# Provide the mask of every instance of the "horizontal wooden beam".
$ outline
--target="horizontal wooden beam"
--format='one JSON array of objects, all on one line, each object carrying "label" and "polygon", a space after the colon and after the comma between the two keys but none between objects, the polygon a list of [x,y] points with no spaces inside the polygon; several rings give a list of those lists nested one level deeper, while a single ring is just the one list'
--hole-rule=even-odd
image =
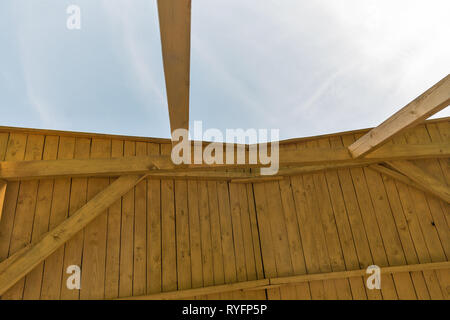
[{"label": "horizontal wooden beam", "polygon": [[[207,177],[227,180],[241,178],[255,178],[258,174],[249,175],[243,172],[225,172],[232,169],[268,166],[259,164],[215,164],[211,165],[205,164],[176,166],[171,162],[170,157],[156,156],[154,157],[135,157],[112,159],[60,160],[14,161],[0,162],[0,179],[11,180],[18,180],[83,176],[114,176],[126,174],[146,174],[152,177],[182,177],[197,178]],[[331,149],[323,148],[317,148],[294,150],[284,150],[279,156],[280,166],[279,175],[285,176],[342,167],[361,166],[392,160],[450,157],[450,143],[431,143],[421,145],[407,145],[395,144],[383,146],[363,159],[353,159],[346,148]],[[255,169],[256,174],[259,169]],[[207,171],[211,171],[208,175]]]},{"label": "horizontal wooden beam", "polygon": [[[262,290],[276,288],[282,286],[288,286],[311,281],[345,279],[355,277],[361,277],[368,276],[365,269],[337,272],[310,274],[263,279],[254,281],[248,281],[222,285],[183,290],[172,291],[139,296],[134,296],[118,299],[121,300],[152,300],[175,299],[191,298],[196,296],[200,296],[241,290],[245,291],[252,290]],[[445,262],[427,263],[423,264],[407,265],[384,267],[380,268],[381,274],[390,274],[406,272],[412,272],[432,270],[441,270],[450,268],[450,261]]]},{"label": "horizontal wooden beam", "polygon": [[0,221],[2,217],[2,213],[5,199],[7,184],[8,183],[4,180],[0,180]]},{"label": "horizontal wooden beam", "polygon": [[389,161],[386,163],[409,178],[420,186],[422,190],[425,190],[440,198],[450,204],[450,189],[447,185],[440,181],[409,161]]},{"label": "horizontal wooden beam", "polygon": [[119,178],[94,197],[87,203],[62,223],[45,235],[41,240],[34,244],[30,245],[16,254],[5,260],[0,263],[0,296],[4,293],[22,278],[81,230],[139,182],[146,176],[141,175],[126,175]]},{"label": "horizontal wooden beam", "polygon": [[282,176],[275,175],[273,176],[257,176],[245,178],[241,178],[231,179],[231,183],[245,184],[246,183],[255,183],[270,182],[283,180],[285,178]]},{"label": "horizontal wooden beam", "polygon": [[448,75],[420,96],[411,102],[378,126],[370,131],[352,144],[348,148],[354,158],[359,158],[377,149],[386,142],[406,129],[410,128],[419,123],[446,107],[450,104],[450,75]]},{"label": "horizontal wooden beam", "polygon": [[353,159],[346,148],[329,149],[325,148],[317,148],[290,150],[286,150],[280,153],[280,166],[305,165],[328,165],[337,163],[346,164],[361,165],[382,162],[388,160],[418,159],[429,158],[450,157],[450,143],[430,143],[428,144],[389,144],[381,147],[365,157],[361,159]]},{"label": "horizontal wooden beam", "polygon": [[127,157],[111,159],[85,159],[55,160],[15,161],[10,161],[0,162],[0,179],[13,180],[49,178],[81,176],[118,176],[124,174],[143,174],[155,169],[174,169],[175,165],[171,162],[170,157],[164,156],[150,156],[148,157]]}]

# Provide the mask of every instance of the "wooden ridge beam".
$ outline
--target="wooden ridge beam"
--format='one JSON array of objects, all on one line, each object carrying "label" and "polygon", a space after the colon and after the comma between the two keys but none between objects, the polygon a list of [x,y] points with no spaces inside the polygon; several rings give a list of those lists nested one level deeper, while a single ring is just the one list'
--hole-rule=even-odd
[{"label": "wooden ridge beam", "polygon": [[191,18],[191,0],[158,0],[158,11],[161,39],[164,70],[170,121],[171,132],[179,128],[188,129],[189,125],[189,98],[190,76],[190,40]]},{"label": "wooden ridge beam", "polygon": [[348,148],[354,158],[359,158],[374,151],[386,142],[406,129],[410,128],[426,119],[446,107],[450,104],[450,75],[447,76],[410,103],[386,120],[377,127],[373,129],[349,146]]},{"label": "wooden ridge beam", "polygon": [[[362,277],[367,276],[366,269],[357,270],[300,275],[262,279],[261,280],[240,282],[222,285],[199,288],[156,293],[150,295],[134,296],[117,299],[120,300],[155,300],[174,299],[191,298],[197,296],[235,291],[240,290],[261,290],[270,289],[283,286],[295,285],[299,283],[312,281],[345,279],[355,277]],[[440,270],[450,268],[450,261],[440,262],[384,267],[380,268],[381,274],[391,274],[405,272],[416,272],[432,270]]]},{"label": "wooden ridge beam", "polygon": [[387,164],[400,172],[416,183],[420,186],[422,190],[425,190],[447,202],[450,203],[450,188],[445,184],[440,181],[409,161],[388,161]]},{"label": "wooden ridge beam", "polygon": [[[190,178],[207,176],[213,178],[229,180],[235,178],[254,178],[258,176],[258,170],[253,174],[249,175],[243,172],[227,172],[222,169],[256,168],[266,166],[259,164],[214,164],[186,165],[176,166],[171,162],[170,157],[156,156],[152,157],[135,157],[112,159],[60,160],[12,161],[0,162],[0,179],[9,180],[19,180],[84,176],[116,176],[126,174],[146,174],[152,177],[179,177]],[[343,167],[362,166],[392,160],[450,157],[450,143],[430,143],[421,145],[385,145],[363,159],[353,159],[346,148],[332,149],[318,148],[284,151],[280,154],[280,170],[278,175],[292,175],[321,170]]]},{"label": "wooden ridge beam", "polygon": [[81,230],[139,182],[146,177],[143,175],[126,175],[120,177],[93,198],[62,223],[42,237],[42,239],[36,243],[28,246],[18,252],[0,263],[0,296],[4,293],[18,281],[30,272],[35,267],[49,256]]}]

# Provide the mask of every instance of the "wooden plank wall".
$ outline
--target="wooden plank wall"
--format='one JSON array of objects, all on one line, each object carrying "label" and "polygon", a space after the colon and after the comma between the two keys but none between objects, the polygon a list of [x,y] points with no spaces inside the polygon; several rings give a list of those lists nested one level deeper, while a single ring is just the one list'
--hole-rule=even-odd
[{"label": "wooden plank wall", "polygon": [[[290,177],[281,181],[249,184],[236,184],[218,181],[164,180],[144,180],[2,296],[3,299],[107,299],[193,288],[274,277],[360,269],[370,265],[389,266],[448,261],[450,253],[450,205],[430,195],[367,168],[353,168],[326,171]],[[64,179],[12,182],[8,184],[0,230],[0,262],[67,218],[114,179],[108,178],[64,178]],[[405,273],[383,276],[381,290],[367,290],[364,278],[318,281],[266,290],[235,292],[196,297],[204,299],[450,299],[450,270]],[[39,130],[29,131],[0,128],[0,160],[79,159],[116,157],[170,153],[170,144],[162,141],[95,135],[80,135]],[[450,120],[439,121],[431,121],[405,133],[390,143],[426,143],[432,141],[450,141]],[[281,145],[281,149],[348,146],[365,132],[359,131],[294,141]],[[416,165],[442,181],[450,184],[449,159],[415,161]],[[82,290],[68,290],[66,268],[71,265],[79,265],[82,270]]]}]

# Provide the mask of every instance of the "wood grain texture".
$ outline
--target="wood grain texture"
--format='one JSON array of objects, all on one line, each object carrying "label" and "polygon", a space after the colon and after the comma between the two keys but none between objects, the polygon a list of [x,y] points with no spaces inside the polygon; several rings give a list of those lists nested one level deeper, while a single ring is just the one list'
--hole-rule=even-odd
[{"label": "wood grain texture", "polygon": [[450,203],[450,188],[444,183],[435,178],[412,163],[408,161],[388,161],[387,163],[392,167],[402,173],[413,181],[420,186],[420,189],[425,190],[437,196],[448,203]]},{"label": "wood grain texture", "polygon": [[161,39],[164,70],[169,111],[171,132],[179,128],[188,129],[189,125],[189,104],[190,70],[190,50],[191,16],[191,0],[158,0],[158,11]]},{"label": "wood grain texture", "polygon": [[359,158],[375,150],[390,139],[407,129],[417,124],[446,107],[450,104],[450,75],[447,76],[410,103],[389,118],[381,124],[360,138],[349,146],[349,150],[354,158]]},{"label": "wood grain texture", "polygon": [[144,176],[134,175],[123,176],[115,181],[107,188],[99,193],[73,215],[52,230],[47,234],[37,243],[33,245],[10,265],[0,273],[0,294],[2,294],[30,271],[43,260],[54,252],[62,245],[70,239],[78,232],[87,225],[121,196],[143,178]]},{"label": "wood grain texture", "polygon": [[4,180],[0,180],[0,220],[1,220],[3,209],[6,192],[7,184],[8,183]]},{"label": "wood grain texture", "polygon": [[[118,198],[93,221],[77,232],[54,253],[40,262],[3,295],[2,299],[74,299],[146,297],[164,299],[178,297],[188,299],[448,299],[449,269],[415,268],[432,263],[447,263],[450,252],[449,204],[428,192],[424,192],[405,180],[398,179],[367,165],[348,165],[333,157],[333,165],[303,165],[281,170],[297,170],[281,180],[231,183],[230,179],[210,180],[203,172],[217,173],[219,169],[198,171],[200,177],[187,176],[180,180],[175,176],[155,176],[130,189],[124,196]],[[100,188],[100,183],[113,182],[116,177],[107,175],[91,177],[84,176],[8,181],[2,218],[0,222],[0,275],[9,270],[50,230],[54,230],[62,221],[75,215]],[[41,135],[36,131],[31,134],[12,132],[0,133],[0,161],[20,161],[40,156],[46,160],[96,160],[107,161],[111,158],[166,156],[170,153],[171,145],[131,139],[116,139],[101,136]],[[415,127],[409,132],[396,137],[378,150],[401,150],[401,157],[420,145],[427,150],[446,143],[450,134],[449,120],[441,119]],[[311,161],[315,155],[318,161],[324,161],[344,150],[361,135],[352,133],[302,140],[281,146],[281,154],[307,157],[301,161]],[[445,186],[449,184],[448,157],[439,154],[427,159],[407,160]],[[374,263],[382,269],[382,290],[367,290],[363,270]],[[68,290],[65,285],[68,276],[64,271],[71,264],[82,265],[82,290]],[[252,288],[247,281],[287,278],[297,279],[288,283],[261,283]],[[219,172],[253,174],[255,169],[225,168]],[[37,183],[36,200],[32,202],[34,192],[27,191],[33,183]],[[386,268],[401,268],[395,273],[383,273]]]}]

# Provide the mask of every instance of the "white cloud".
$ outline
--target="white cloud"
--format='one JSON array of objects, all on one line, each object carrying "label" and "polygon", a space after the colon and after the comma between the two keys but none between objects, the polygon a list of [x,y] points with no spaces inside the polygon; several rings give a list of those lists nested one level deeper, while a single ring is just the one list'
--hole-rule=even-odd
[{"label": "white cloud", "polygon": [[[156,67],[152,65],[153,59],[149,59],[152,54],[160,54],[161,48],[149,48],[150,39],[139,39],[140,32],[140,28],[148,27],[148,25],[142,23],[141,16],[143,9],[148,18],[145,22],[156,21],[156,1],[152,1],[145,4],[144,9],[141,5],[135,6],[134,1],[123,1],[111,3],[111,1],[103,0],[102,3],[104,9],[109,16],[113,25],[120,26],[122,45],[122,49],[128,53],[127,62],[131,63],[132,69],[137,77],[141,93],[147,98],[156,96],[161,104],[166,104],[165,88],[159,85],[161,82],[155,78],[161,74],[155,71]],[[158,23],[150,23],[151,27],[158,28]],[[162,63],[162,58],[157,60]],[[157,69],[162,69],[162,64],[159,68]]]},{"label": "white cloud", "polygon": [[[256,109],[263,116],[260,120],[260,127],[279,127],[283,138],[347,130],[376,125],[420,94],[447,74],[450,69],[450,42],[443,40],[448,38],[450,2],[445,0],[424,1],[352,0],[335,1],[259,0],[198,0],[193,3],[193,30],[198,40],[193,45],[201,43],[214,55],[214,59],[205,59],[203,63],[210,64],[209,78],[229,78],[230,85],[222,90],[228,94],[228,89],[238,87],[230,93],[246,99],[240,99],[241,105],[215,111],[219,113],[237,113],[243,118],[250,118]],[[205,84],[192,83],[193,87]]]}]

